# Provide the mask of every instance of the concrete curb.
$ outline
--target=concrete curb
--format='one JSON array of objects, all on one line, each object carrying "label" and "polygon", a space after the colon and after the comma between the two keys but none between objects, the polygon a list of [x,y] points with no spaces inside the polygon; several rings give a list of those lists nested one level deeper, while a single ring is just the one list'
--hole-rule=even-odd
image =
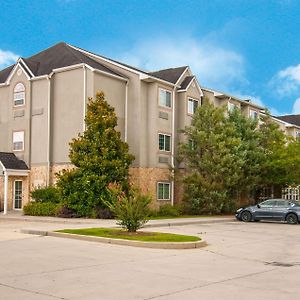
[{"label": "concrete curb", "polygon": [[109,244],[129,246],[138,247],[158,249],[192,249],[199,248],[203,247],[207,245],[206,241],[204,240],[193,242],[148,242],[128,240],[107,238],[101,237],[87,236],[74,234],[46,231],[30,229],[20,229],[21,233],[37,235],[44,236],[50,236],[62,238],[66,238],[80,240],[96,242]]},{"label": "concrete curb", "polygon": [[[18,217],[5,217],[1,216],[0,221],[10,220],[15,221],[34,222],[41,223],[66,224],[72,224],[77,225],[81,224],[94,226],[99,227],[105,227],[109,228],[118,227],[116,223],[112,224],[106,221],[110,221],[112,220],[84,219],[70,219],[58,218],[48,219],[48,217],[43,218],[43,217],[22,216]],[[151,220],[143,226],[143,228],[160,227],[180,226],[187,225],[200,224],[223,223],[236,221],[235,217],[223,217],[217,218],[203,217],[205,218],[194,219],[188,220],[190,219],[166,219],[156,223],[155,220]],[[99,224],[102,220],[103,221],[108,224]]]}]

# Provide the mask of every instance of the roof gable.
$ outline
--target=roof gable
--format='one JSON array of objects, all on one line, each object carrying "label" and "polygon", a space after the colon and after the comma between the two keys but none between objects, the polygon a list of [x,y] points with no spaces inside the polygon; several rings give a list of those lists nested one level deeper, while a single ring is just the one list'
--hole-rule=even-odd
[{"label": "roof gable", "polygon": [[[26,67],[31,71],[34,76],[50,75],[53,70],[65,67],[81,64],[86,64],[95,69],[108,73],[112,75],[126,78],[118,73],[112,70],[99,62],[93,59],[89,56],[77,50],[63,42],[61,42],[28,58],[21,58],[19,64],[24,62],[25,66],[23,67],[27,73]],[[14,65],[0,71],[0,83],[3,83],[7,80],[15,66]]]},{"label": "roof gable", "polygon": [[4,152],[0,152],[0,161],[2,164],[6,169],[17,170],[28,170],[28,168],[25,162],[24,161],[17,158],[14,153]]},{"label": "roof gable", "polygon": [[188,67],[189,66],[183,66],[181,67],[165,69],[153,72],[149,72],[149,74],[156,77],[169,82],[176,84],[179,79],[183,73]]}]

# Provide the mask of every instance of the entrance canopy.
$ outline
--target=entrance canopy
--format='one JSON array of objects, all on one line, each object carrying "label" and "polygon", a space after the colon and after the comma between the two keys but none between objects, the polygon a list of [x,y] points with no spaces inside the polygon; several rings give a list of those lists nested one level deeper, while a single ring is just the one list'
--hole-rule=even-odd
[{"label": "entrance canopy", "polygon": [[23,160],[18,159],[14,153],[2,152],[0,152],[0,175],[5,177],[4,178],[4,214],[8,213],[7,212],[8,202],[8,177],[11,176],[28,176],[29,172],[29,168]]}]

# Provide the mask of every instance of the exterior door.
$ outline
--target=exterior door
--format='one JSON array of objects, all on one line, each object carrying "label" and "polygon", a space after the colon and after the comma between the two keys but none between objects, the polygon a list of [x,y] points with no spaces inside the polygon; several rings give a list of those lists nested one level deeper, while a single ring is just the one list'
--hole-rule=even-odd
[{"label": "exterior door", "polygon": [[21,180],[18,180],[14,181],[14,209],[22,209],[22,182]]}]

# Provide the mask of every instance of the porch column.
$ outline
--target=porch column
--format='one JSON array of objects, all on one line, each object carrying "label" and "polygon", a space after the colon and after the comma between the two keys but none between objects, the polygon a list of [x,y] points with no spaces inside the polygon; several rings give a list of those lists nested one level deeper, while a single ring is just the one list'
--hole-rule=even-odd
[{"label": "porch column", "polygon": [[8,204],[8,175],[6,171],[5,170],[4,179],[4,215],[7,214]]}]

